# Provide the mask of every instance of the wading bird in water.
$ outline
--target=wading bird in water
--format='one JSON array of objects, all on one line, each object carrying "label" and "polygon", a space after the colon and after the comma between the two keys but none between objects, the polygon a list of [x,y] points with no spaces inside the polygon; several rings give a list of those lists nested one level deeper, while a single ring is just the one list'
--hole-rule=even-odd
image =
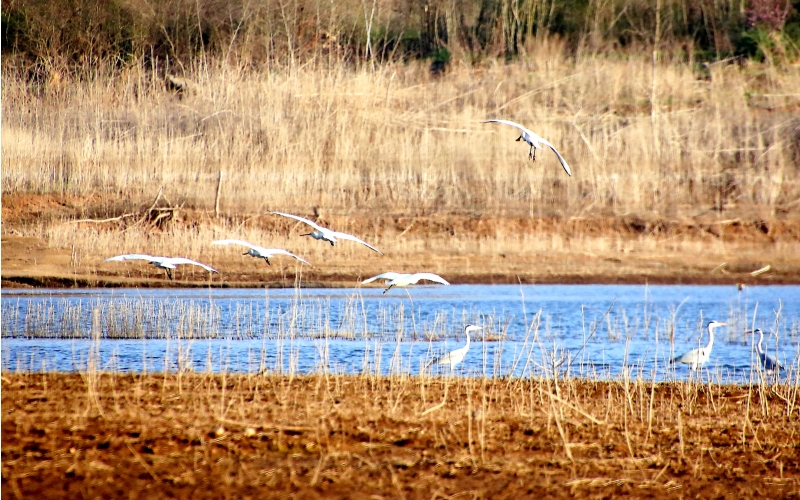
[{"label": "wading bird in water", "polygon": [[294,258],[306,264],[310,265],[310,263],[304,259],[286,250],[281,249],[261,247],[242,240],[230,239],[224,240],[216,240],[211,243],[215,245],[241,245],[249,248],[249,251],[244,253],[243,255],[249,255],[256,258],[263,258],[268,265],[272,265],[268,259],[277,255],[286,255]]},{"label": "wading bird in water", "polygon": [[764,336],[762,329],[756,329],[745,333],[750,334],[759,334],[759,341],[757,345],[756,350],[763,368],[767,374],[771,374],[779,372],[785,368],[776,360],[769,356],[762,348]]},{"label": "wading bird in water", "polygon": [[363,281],[362,284],[367,284],[380,279],[388,280],[385,284],[389,286],[384,290],[384,294],[394,287],[406,287],[409,285],[418,283],[421,280],[431,281],[445,285],[451,284],[443,278],[433,273],[421,273],[409,274],[390,272],[386,272]]},{"label": "wading bird in water", "polygon": [[554,152],[565,171],[570,176],[572,175],[570,168],[566,161],[551,143],[530,130],[519,124],[508,120],[503,120],[495,119],[482,122],[485,123],[498,123],[515,127],[521,131],[520,135],[517,140],[526,142],[530,146],[529,157],[535,163],[536,149],[543,149],[542,145],[549,147]]},{"label": "wading bird in water", "polygon": [[462,362],[468,352],[470,345],[470,332],[482,330],[483,327],[474,325],[468,325],[465,329],[466,343],[463,347],[452,351],[440,357],[436,358],[429,362],[426,368],[432,365],[449,365],[451,372],[455,367],[455,366]]},{"label": "wading bird in water", "polygon": [[170,257],[152,256],[144,254],[124,254],[109,258],[104,260],[104,262],[115,261],[146,260],[156,267],[164,269],[169,279],[173,281],[173,270],[175,270],[177,265],[181,265],[185,264],[198,266],[216,274],[218,271],[206,265],[187,258],[177,257]]},{"label": "wading bird in water", "polygon": [[347,240],[359,243],[382,255],[384,254],[376,248],[362,240],[350,234],[334,231],[328,228],[324,228],[309,220],[295,215],[277,212],[269,212],[275,215],[279,215],[297,220],[310,226],[315,230],[310,233],[303,234],[302,236],[310,236],[316,240],[321,240],[328,241],[332,246],[339,240]]},{"label": "wading bird in water", "polygon": [[681,363],[689,365],[689,369],[696,370],[708,361],[713,346],[714,338],[714,330],[719,327],[726,326],[725,322],[712,321],[708,323],[709,342],[706,346],[693,349],[675,358],[670,362],[675,363]]}]

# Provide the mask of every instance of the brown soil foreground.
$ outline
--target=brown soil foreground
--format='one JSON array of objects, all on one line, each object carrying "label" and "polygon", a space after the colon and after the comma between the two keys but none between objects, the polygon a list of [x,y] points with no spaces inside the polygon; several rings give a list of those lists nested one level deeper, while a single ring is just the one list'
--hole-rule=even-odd
[{"label": "brown soil foreground", "polygon": [[128,375],[91,373],[81,374],[2,374],[2,498],[79,498],[257,498],[291,496],[295,498],[569,498],[573,497],[702,498],[787,498],[800,496],[800,455],[797,386],[744,387],[709,384],[569,381],[461,379],[355,376],[285,376],[174,374]]},{"label": "brown soil foreground", "polygon": [[[4,195],[3,200],[2,287],[293,287],[299,282],[303,286],[353,286],[361,280],[385,271],[438,273],[452,283],[618,283],[775,284],[800,283],[800,222],[790,218],[768,219],[726,216],[682,218],[624,216],[610,217],[536,217],[489,214],[431,214],[401,215],[353,213],[317,219],[322,223],[377,239],[385,254],[381,256],[353,242],[340,242],[336,247],[302,237],[295,221],[267,214],[212,216],[202,210],[184,209],[164,227],[126,226],[117,220],[107,223],[73,222],[103,209],[91,200],[43,195]],[[298,267],[297,261],[284,257],[272,259],[271,265],[244,255],[239,247],[213,247],[210,242],[222,234],[241,238],[244,231],[257,244],[287,248],[302,254],[315,265]],[[141,261],[129,263],[103,263],[105,257],[126,252],[190,257],[215,267],[221,273],[213,275],[193,266],[180,266],[173,282],[167,279],[164,272]],[[41,234],[67,234],[59,243]],[[120,245],[130,230],[138,231],[137,236]]]}]

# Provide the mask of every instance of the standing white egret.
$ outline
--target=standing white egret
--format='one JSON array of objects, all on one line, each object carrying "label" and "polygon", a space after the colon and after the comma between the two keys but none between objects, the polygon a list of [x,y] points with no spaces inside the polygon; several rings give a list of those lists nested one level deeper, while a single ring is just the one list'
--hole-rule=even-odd
[{"label": "standing white egret", "polygon": [[187,258],[177,257],[170,257],[152,256],[144,254],[124,254],[109,258],[104,260],[104,262],[115,261],[142,260],[146,260],[156,267],[164,269],[169,279],[173,281],[173,270],[175,270],[177,265],[186,264],[199,266],[213,273],[219,273],[216,270],[206,265]]},{"label": "standing white egret", "polygon": [[249,248],[249,251],[244,253],[243,255],[249,255],[256,258],[263,258],[268,265],[271,265],[269,259],[275,255],[286,255],[294,258],[306,264],[310,265],[310,263],[304,259],[286,250],[281,249],[261,247],[242,240],[230,239],[225,240],[216,240],[211,243],[215,245],[241,245]]},{"label": "standing white egret", "polygon": [[451,284],[443,278],[433,273],[421,273],[407,274],[391,272],[386,272],[363,281],[362,284],[367,284],[379,279],[389,280],[385,283],[389,286],[384,290],[384,294],[394,287],[406,287],[409,285],[418,283],[421,280],[431,281],[445,285]]},{"label": "standing white egret", "polygon": [[472,331],[477,331],[482,330],[483,326],[469,325],[465,328],[466,343],[463,347],[452,351],[440,357],[436,358],[429,362],[426,368],[432,365],[449,365],[451,372],[455,367],[455,366],[462,362],[468,351],[470,346],[470,338],[469,333]]},{"label": "standing white egret", "polygon": [[784,370],[784,367],[776,360],[771,357],[764,351],[762,347],[764,336],[762,329],[756,329],[745,333],[750,334],[759,334],[759,341],[756,348],[762,366],[766,373],[771,374]]},{"label": "standing white egret", "polygon": [[713,346],[714,338],[714,331],[717,327],[726,326],[725,322],[712,321],[708,323],[709,342],[706,346],[693,349],[673,359],[670,363],[679,363],[688,364],[691,370],[695,370],[701,367],[704,363],[708,361]]},{"label": "standing white egret", "polygon": [[535,133],[521,125],[512,121],[506,120],[495,119],[482,122],[484,123],[498,123],[508,125],[518,129],[522,132],[516,141],[524,140],[530,146],[529,157],[531,160],[535,161],[535,149],[543,149],[542,145],[549,147],[556,155],[559,161],[566,172],[570,176],[572,175],[570,168],[566,161],[551,143]]},{"label": "standing white egret", "polygon": [[366,246],[379,254],[383,255],[383,253],[376,248],[362,240],[352,235],[346,233],[334,231],[328,228],[324,228],[309,220],[295,215],[277,212],[270,212],[270,213],[294,219],[304,223],[314,228],[314,231],[301,235],[304,236],[310,236],[315,239],[327,241],[333,246],[336,241],[341,240],[348,240],[356,242]]}]

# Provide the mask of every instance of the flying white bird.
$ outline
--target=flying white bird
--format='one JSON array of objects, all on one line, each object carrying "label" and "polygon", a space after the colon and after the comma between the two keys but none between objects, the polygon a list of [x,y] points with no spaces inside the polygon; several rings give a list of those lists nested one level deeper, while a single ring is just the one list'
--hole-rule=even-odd
[{"label": "flying white bird", "polygon": [[758,333],[760,337],[756,349],[762,365],[766,373],[770,374],[784,370],[784,367],[776,360],[771,357],[764,351],[762,347],[764,336],[762,329],[756,329],[745,333],[750,334],[754,334]]},{"label": "flying white bird", "polygon": [[498,123],[508,125],[518,129],[522,132],[516,141],[524,140],[530,147],[529,154],[529,158],[535,161],[535,149],[543,149],[542,145],[549,147],[556,155],[559,161],[566,172],[570,176],[572,175],[570,168],[566,161],[551,143],[530,130],[519,124],[508,120],[499,120],[486,120],[482,123]]},{"label": "flying white bird", "polygon": [[477,331],[482,330],[483,327],[474,325],[468,325],[465,329],[466,343],[463,347],[452,351],[440,357],[436,358],[429,362],[426,368],[432,365],[449,365],[452,372],[456,365],[462,362],[468,351],[470,346],[470,338],[469,333],[472,331]]},{"label": "flying white bird", "polygon": [[219,273],[216,270],[206,265],[187,258],[177,257],[168,257],[152,256],[144,254],[124,254],[109,258],[104,260],[104,262],[115,261],[142,260],[148,261],[154,266],[165,270],[169,279],[173,281],[173,270],[175,270],[177,265],[187,264],[199,266],[213,273]]},{"label": "flying white bird", "polygon": [[310,265],[310,263],[304,259],[286,250],[281,249],[261,247],[242,240],[230,239],[225,240],[216,240],[211,243],[215,245],[241,245],[249,248],[249,251],[244,253],[243,255],[249,255],[256,258],[263,258],[268,265],[272,265],[268,259],[277,255],[286,255],[294,258],[306,264]]},{"label": "flying white bird", "polygon": [[706,346],[693,349],[673,359],[670,363],[679,363],[688,364],[691,370],[695,370],[701,367],[704,363],[708,361],[713,346],[714,338],[714,331],[717,327],[726,326],[725,322],[712,321],[708,323],[709,342]]},{"label": "flying white bird", "polygon": [[270,213],[294,219],[304,223],[314,228],[314,231],[301,235],[304,236],[310,236],[316,240],[322,240],[330,242],[332,246],[339,240],[348,240],[356,242],[366,246],[379,254],[383,255],[383,253],[376,248],[362,240],[350,234],[334,231],[328,228],[324,228],[309,220],[295,215],[277,212],[270,212]]},{"label": "flying white bird", "polygon": [[394,287],[406,287],[409,285],[418,283],[421,280],[431,281],[445,285],[451,284],[438,275],[431,273],[424,273],[406,274],[391,272],[386,272],[363,281],[362,284],[367,284],[379,279],[389,280],[385,284],[389,286],[384,290],[384,294]]}]

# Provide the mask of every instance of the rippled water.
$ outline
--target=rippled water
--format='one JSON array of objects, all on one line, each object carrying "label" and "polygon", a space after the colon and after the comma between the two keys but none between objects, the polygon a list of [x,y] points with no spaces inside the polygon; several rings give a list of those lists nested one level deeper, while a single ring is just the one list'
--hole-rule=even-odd
[{"label": "rippled water", "polygon": [[744,331],[755,326],[772,333],[765,338],[770,354],[796,369],[800,342],[800,286],[746,287],[742,292],[731,286],[503,285],[457,285],[446,287],[420,287],[383,294],[381,289],[187,290],[68,290],[5,291],[2,295],[2,369],[75,371],[86,369],[90,360],[98,369],[123,371],[202,370],[241,372],[264,370],[301,373],[325,370],[340,373],[418,373],[430,357],[463,345],[463,328],[468,323],[483,324],[486,341],[476,338],[457,373],[466,375],[513,376],[550,375],[554,369],[570,375],[597,378],[617,377],[625,369],[634,376],[662,379],[686,376],[685,367],[665,368],[665,360],[708,341],[704,324],[713,318],[730,324],[718,330],[708,367],[713,375],[726,381],[747,378],[754,356],[752,343]]}]

